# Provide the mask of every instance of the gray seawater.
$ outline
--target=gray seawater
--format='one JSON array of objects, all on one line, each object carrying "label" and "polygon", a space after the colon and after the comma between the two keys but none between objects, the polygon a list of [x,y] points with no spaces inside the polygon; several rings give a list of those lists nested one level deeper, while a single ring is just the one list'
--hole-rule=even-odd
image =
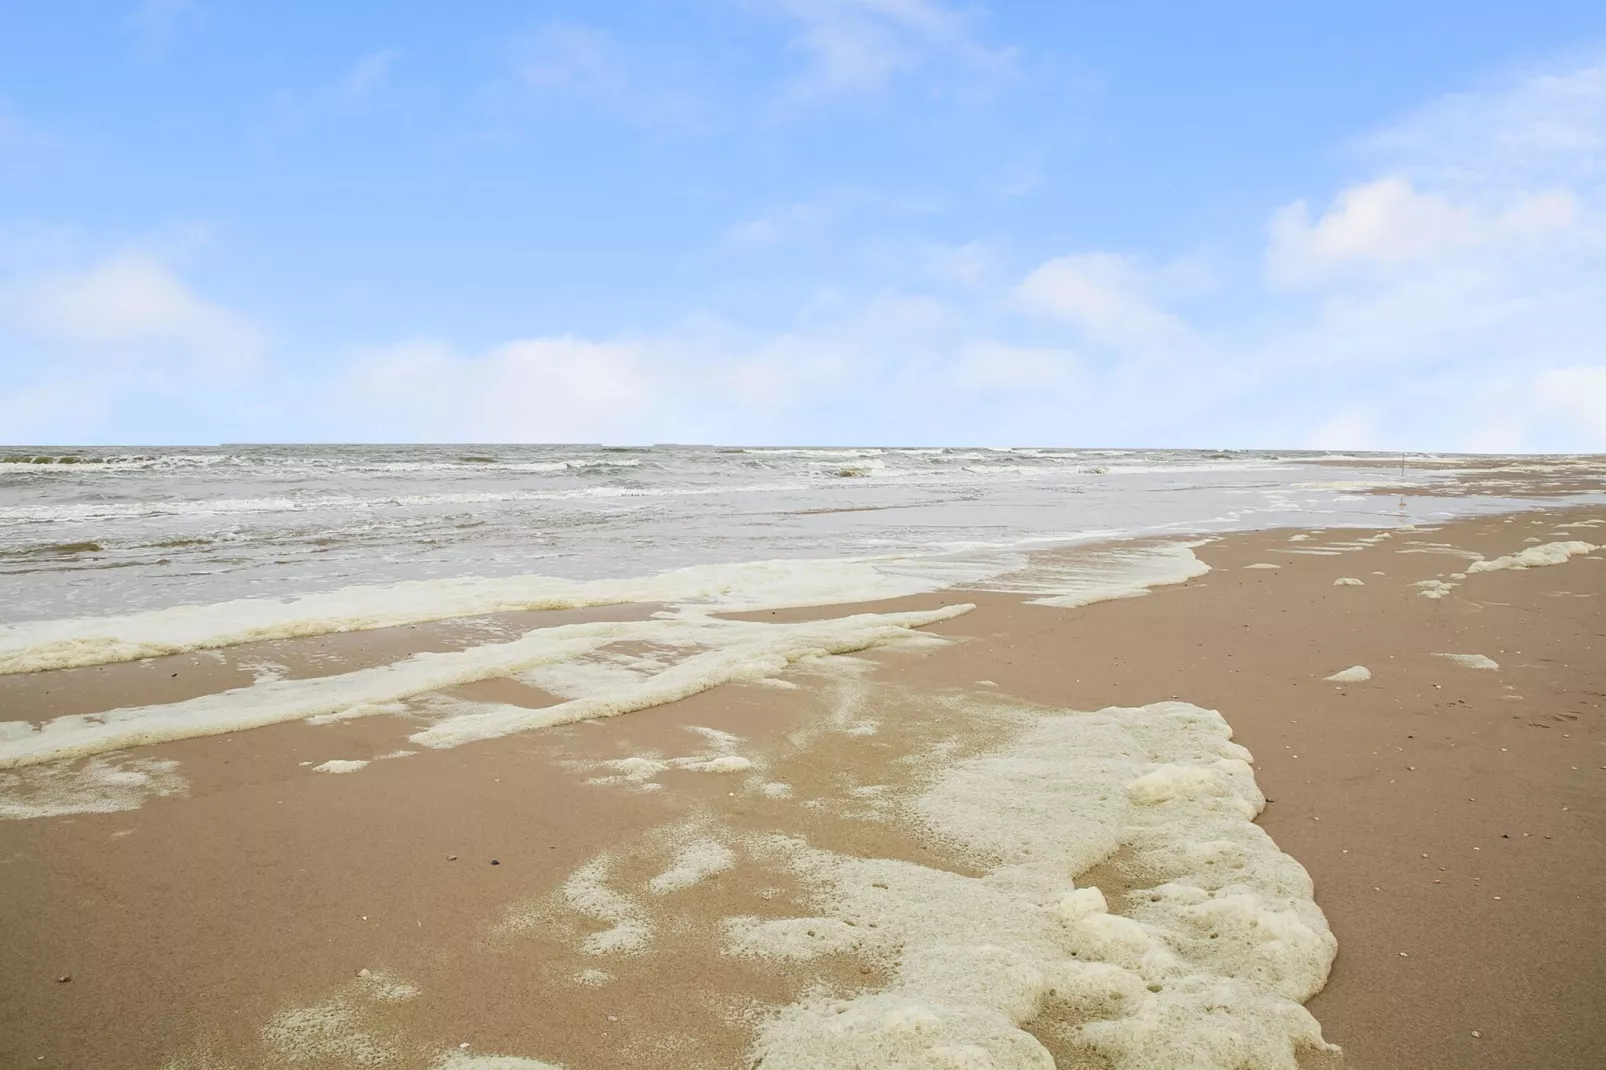
[{"label": "gray seawater", "polygon": [[[279,597],[344,586],[412,579],[537,573],[574,579],[645,575],[687,565],[777,559],[913,554],[948,558],[1102,538],[1269,527],[1383,525],[1512,507],[1510,499],[1417,497],[1403,507],[1391,493],[1367,493],[1367,485],[1393,484],[1399,471],[1345,465],[1346,458],[1308,453],[1099,450],[880,449],[545,446],[418,446],[322,445],[195,448],[11,448],[0,451],[0,623],[117,613],[243,597]],[[1407,471],[1403,480],[1414,485],[1448,477]]]}]

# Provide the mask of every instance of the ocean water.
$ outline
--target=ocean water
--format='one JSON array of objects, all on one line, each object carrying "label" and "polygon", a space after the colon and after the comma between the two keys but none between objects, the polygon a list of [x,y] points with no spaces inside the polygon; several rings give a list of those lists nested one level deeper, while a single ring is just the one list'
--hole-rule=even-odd
[{"label": "ocean water", "polygon": [[1403,506],[1388,490],[1452,479],[1453,461],[1431,472],[1345,465],[1363,458],[1308,453],[1017,449],[880,449],[543,446],[349,446],[109,449],[10,448],[0,464],[0,624],[112,615],[241,599],[273,599],[404,581],[538,576],[571,581],[622,580],[683,568],[767,561],[873,560],[879,574],[921,577],[929,586],[978,581],[1008,570],[1023,550],[1092,540],[1292,525],[1388,525],[1513,506],[1501,498],[1413,498]]}]

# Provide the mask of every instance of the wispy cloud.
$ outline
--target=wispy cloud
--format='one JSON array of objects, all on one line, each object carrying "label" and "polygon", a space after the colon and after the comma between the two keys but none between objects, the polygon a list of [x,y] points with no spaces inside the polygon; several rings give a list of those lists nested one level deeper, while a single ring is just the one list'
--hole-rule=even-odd
[{"label": "wispy cloud", "polygon": [[268,145],[283,137],[304,131],[323,123],[371,117],[393,107],[402,97],[396,72],[406,56],[402,50],[386,47],[367,52],[353,60],[343,69],[331,73],[326,81],[309,87],[279,91],[268,101],[266,117],[252,133],[252,139],[260,146]]},{"label": "wispy cloud", "polygon": [[936,0],[775,0],[772,9],[798,26],[789,47],[806,61],[790,92],[795,99],[882,92],[898,80],[942,66],[969,78],[995,79],[1013,72],[1016,56],[1014,49],[984,44],[977,33],[978,12],[950,7]]},{"label": "wispy cloud", "polygon": [[[165,258],[147,249],[131,249],[70,267],[40,270],[10,263],[0,285],[0,423],[0,441],[107,441],[107,437],[169,439],[186,432],[164,425],[158,413],[173,414],[180,410],[228,425],[242,416],[241,398],[230,394],[231,386],[261,368],[271,346],[266,332],[249,318],[197,291]],[[53,257],[65,251],[58,242],[50,242]]]},{"label": "wispy cloud", "polygon": [[931,198],[910,195],[900,197],[853,189],[836,189],[777,206],[765,214],[743,220],[729,228],[722,237],[725,245],[738,249],[756,250],[819,239],[851,223],[860,226],[889,221],[902,222],[939,211],[940,204]]},{"label": "wispy cloud", "polygon": [[[295,373],[311,360],[275,352],[265,330],[153,252],[133,252],[12,278],[0,299],[0,341],[42,356],[0,386],[0,419],[74,438],[76,383],[110,380],[120,388],[87,395],[110,414],[135,412],[158,378],[189,390],[185,371],[257,361],[271,368],[304,435],[414,439],[978,442],[1606,450],[1606,189],[1598,179],[1606,125],[1606,64],[1589,62],[1533,72],[1502,87],[1431,104],[1370,140],[1364,165],[1345,180],[1286,205],[1265,204],[1266,234],[1255,255],[1202,269],[1191,259],[1070,246],[1027,263],[1011,262],[1006,244],[904,240],[900,271],[855,286],[827,277],[779,323],[741,324],[707,313],[627,337],[578,337],[532,329],[480,347],[379,338],[370,350],[319,355],[326,371]],[[648,83],[608,39],[559,26],[524,53],[522,89],[550,102],[633,109]],[[794,242],[899,208],[861,195],[829,194],[757,213],[725,237],[732,246]],[[329,100],[367,99],[384,91],[397,56],[378,50],[329,75]],[[905,23],[931,5],[819,4],[838,16]],[[895,80],[906,67],[865,65]]]},{"label": "wispy cloud", "polygon": [[524,85],[538,95],[560,98],[593,100],[613,97],[623,92],[628,81],[624,59],[613,39],[600,29],[575,23],[552,22],[532,33],[520,43],[516,64],[517,72]]},{"label": "wispy cloud", "polygon": [[1383,174],[1344,188],[1318,216],[1301,201],[1273,212],[1266,260],[1269,279],[1278,286],[1296,288],[1314,302],[1304,323],[1286,327],[1276,342],[1293,365],[1350,373],[1328,402],[1353,426],[1367,426],[1377,442],[1513,449],[1606,448],[1595,408],[1606,367],[1598,342],[1606,328],[1606,188],[1606,55],[1527,74],[1502,85],[1435,101],[1363,142]]},{"label": "wispy cloud", "polygon": [[1151,295],[1150,275],[1133,258],[1107,253],[1084,253],[1055,258],[1034,269],[1018,286],[1015,293],[1025,306],[1065,321],[1095,341],[1124,348],[1152,347],[1180,342],[1187,332],[1181,320],[1158,306]]},{"label": "wispy cloud", "polygon": [[1291,284],[1309,283],[1354,269],[1412,269],[1500,246],[1533,246],[1571,230],[1578,221],[1578,199],[1569,188],[1522,191],[1496,198],[1497,203],[1458,203],[1442,193],[1418,192],[1408,179],[1389,177],[1356,185],[1341,192],[1321,216],[1313,221],[1304,200],[1279,209],[1272,217],[1268,266],[1274,280]]},{"label": "wispy cloud", "polygon": [[964,97],[997,87],[1015,74],[1017,50],[985,42],[981,34],[982,11],[950,7],[941,0],[741,0],[737,7],[770,27],[783,26],[782,50],[797,61],[790,65],[778,54],[755,69],[756,82],[734,89],[721,83],[721,59],[710,47],[714,34],[696,48],[676,40],[650,41],[622,37],[594,23],[555,19],[513,39],[497,99],[528,113],[547,115],[584,111],[654,129],[707,131],[767,125],[835,100],[881,94],[900,86],[918,87],[925,97]]},{"label": "wispy cloud", "polygon": [[648,369],[634,346],[567,338],[515,340],[478,354],[465,355],[437,342],[415,342],[362,354],[335,383],[331,398],[357,437],[446,441],[563,441],[630,438],[654,404]]},{"label": "wispy cloud", "polygon": [[2,307],[11,326],[50,342],[64,343],[77,351],[117,361],[122,355],[147,350],[181,354],[203,364],[243,364],[253,362],[264,349],[261,334],[244,318],[198,295],[163,262],[143,252],[124,252],[77,271],[53,273],[11,284],[4,292]]},{"label": "wispy cloud", "polygon": [[518,38],[511,47],[512,88],[509,98],[520,112],[551,115],[585,110],[657,130],[699,128],[708,121],[712,107],[700,90],[694,65],[687,64],[685,57],[622,40],[599,27],[571,21],[551,21]]},{"label": "wispy cloud", "polygon": [[143,0],[134,9],[128,21],[141,52],[149,58],[157,57],[165,50],[184,22],[194,17],[201,8],[200,0]]},{"label": "wispy cloud", "polygon": [[369,97],[385,88],[389,83],[392,70],[402,58],[402,51],[392,48],[386,48],[364,55],[355,62],[340,81],[340,89],[347,98],[357,100]]},{"label": "wispy cloud", "polygon": [[1477,90],[1448,94],[1361,139],[1358,146],[1366,155],[1407,168],[1405,173],[1439,186],[1483,191],[1502,188],[1579,184],[1606,178],[1606,49],[1597,48],[1579,58],[1545,67],[1511,72]]}]

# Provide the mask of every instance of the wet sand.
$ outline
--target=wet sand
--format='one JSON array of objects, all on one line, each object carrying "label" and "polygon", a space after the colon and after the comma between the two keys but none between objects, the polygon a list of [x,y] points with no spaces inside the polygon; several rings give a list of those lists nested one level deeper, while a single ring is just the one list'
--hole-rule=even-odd
[{"label": "wet sand", "polygon": [[[741,1066],[760,1017],[820,982],[846,993],[886,983],[874,968],[841,961],[789,968],[720,954],[719,918],[807,914],[801,893],[780,870],[753,860],[649,905],[653,942],[638,955],[588,956],[583,941],[614,923],[565,908],[560,886],[601,852],[612,851],[610,882],[639,887],[664,870],[700,824],[797,835],[857,856],[936,859],[944,850],[901,823],[889,803],[939,763],[995,745],[1003,726],[920,699],[962,691],[1079,710],[1179,698],[1221,711],[1256,758],[1256,779],[1271,801],[1259,823],[1310,872],[1341,951],[1326,988],[1307,1004],[1352,1067],[1606,1066],[1606,923],[1598,909],[1606,862],[1606,553],[1551,567],[1450,577],[1466,560],[1434,549],[1445,544],[1491,557],[1523,550],[1526,538],[1606,540],[1601,527],[1556,533],[1557,524],[1606,510],[1557,511],[1465,522],[1361,544],[1368,531],[1269,532],[1223,538],[1195,551],[1214,571],[1147,596],[1066,610],[962,591],[850,608],[854,611],[977,602],[976,611],[928,629],[959,641],[937,650],[866,652],[856,673],[788,669],[794,689],[734,684],[642,712],[377,763],[352,776],[311,773],[329,758],[371,758],[394,749],[412,727],[394,718],[287,725],[148,748],[181,764],[190,792],[124,812],[0,822],[0,1066],[430,1065],[461,1044],[570,1066]],[[400,628],[324,645],[283,646],[0,680],[7,717],[38,719],[107,705],[165,700],[249,679],[245,664],[265,658],[315,673],[464,640]],[[647,781],[594,784],[608,759],[717,756],[723,745],[691,726],[730,732],[763,775],[666,769]],[[287,1057],[270,1029],[290,1008],[312,1008],[326,1043]],[[1357,663],[1372,670],[1370,682],[1337,686],[1322,678]],[[855,681],[870,681],[886,699],[872,712],[855,706]],[[540,706],[552,698],[489,684],[496,699]],[[1499,670],[1465,669],[1439,653],[1485,654]],[[388,999],[377,976],[416,986],[416,997]],[[1427,578],[1459,584],[1438,600],[1411,585]],[[840,615],[836,607],[761,615],[768,620]]]}]

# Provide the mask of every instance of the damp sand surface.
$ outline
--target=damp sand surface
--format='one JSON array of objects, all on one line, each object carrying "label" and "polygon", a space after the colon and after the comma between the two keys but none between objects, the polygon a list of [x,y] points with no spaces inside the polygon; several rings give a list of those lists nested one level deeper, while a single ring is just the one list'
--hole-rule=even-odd
[{"label": "damp sand surface", "polygon": [[[1221,711],[1250,752],[1268,804],[1258,824],[1309,872],[1340,951],[1325,988],[1306,1004],[1350,1067],[1592,1067],[1606,1064],[1606,1030],[1595,1011],[1606,992],[1606,927],[1596,907],[1606,879],[1606,625],[1606,564],[1594,553],[1555,566],[1454,576],[1475,555],[1495,560],[1600,511],[1574,510],[1463,522],[1367,542],[1368,531],[1234,535],[1195,550],[1212,572],[1141,597],[1067,609],[960,591],[977,609],[926,630],[958,641],[936,651],[892,649],[853,656],[851,670],[789,671],[773,684],[732,684],[626,716],[517,734],[327,776],[316,765],[389,755],[415,726],[382,716],[322,725],[298,722],[144,748],[146,757],[179,763],[188,793],[147,799],[138,810],[0,822],[0,919],[9,947],[0,965],[0,1064],[95,1067],[437,1065],[452,1053],[517,1055],[568,1067],[743,1066],[766,1020],[820,985],[847,999],[894,983],[885,962],[844,955],[791,961],[733,956],[723,918],[807,918],[818,908],[791,869],[752,858],[726,869],[716,844],[785,834],[850,857],[919,863],[965,876],[981,863],[919,833],[897,806],[943,768],[1008,743],[1009,718],[938,699],[983,687],[1002,701],[1081,710],[1179,700]],[[8,680],[7,714],[35,721],[109,706],[85,691],[94,679],[122,706],[172,700],[249,680],[265,660],[313,675],[457,643],[398,631],[365,633],[366,653],[301,645],[41,674]],[[775,621],[938,608],[957,599],[933,594],[875,604],[751,614]],[[540,706],[556,698],[516,681],[481,681],[465,699]],[[1096,878],[1117,911],[1125,888],[1118,857]],[[1477,651],[1500,667],[1476,673],[1436,655]],[[1370,667],[1370,681],[1337,685],[1323,679],[1353,664]],[[1441,598],[1421,597],[1425,579],[1456,585]],[[863,703],[861,685],[898,702]],[[1365,577],[1365,587],[1334,588],[1340,576]]]}]

